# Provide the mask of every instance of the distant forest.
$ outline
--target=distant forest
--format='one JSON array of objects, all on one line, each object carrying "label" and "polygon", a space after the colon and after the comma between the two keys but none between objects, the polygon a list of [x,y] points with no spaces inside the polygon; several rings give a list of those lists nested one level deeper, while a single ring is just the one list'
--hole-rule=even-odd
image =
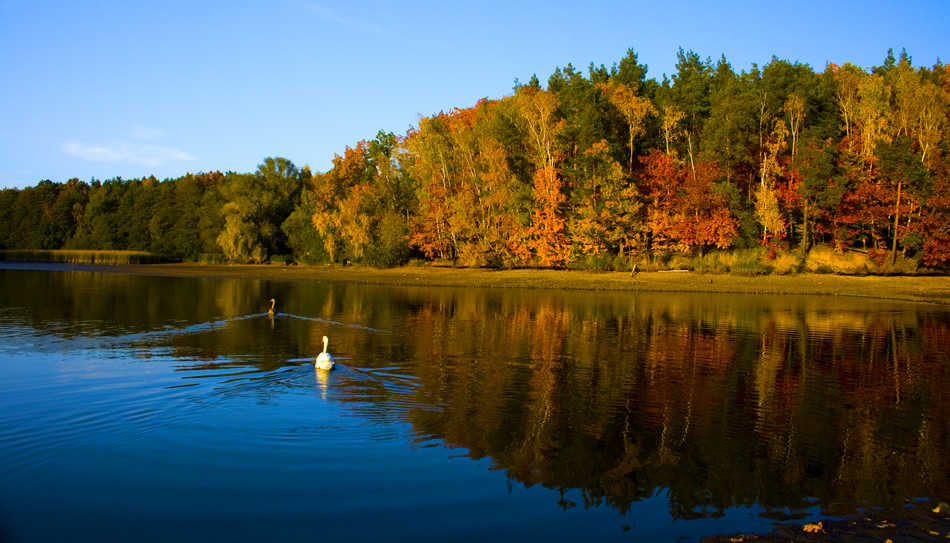
[{"label": "distant forest", "polygon": [[0,249],[80,249],[149,251],[169,260],[196,261],[329,263],[346,261],[388,266],[419,259],[449,261],[462,266],[626,268],[634,261],[655,262],[674,254],[704,255],[713,250],[767,249],[804,255],[816,244],[864,251],[881,261],[904,255],[932,268],[950,264],[950,165],[947,129],[950,110],[950,73],[941,62],[931,68],[914,66],[910,56],[889,51],[882,65],[868,70],[850,64],[825,66],[823,71],[773,57],[768,64],[737,73],[723,56],[717,61],[680,49],[673,78],[650,79],[633,49],[611,67],[589,65],[586,75],[569,64],[556,70],[544,86],[534,75],[527,83],[516,82],[511,95],[423,118],[404,135],[383,132],[345,149],[325,174],[301,168],[284,158],[266,158],[254,173],[198,173],[174,179],[44,180],[33,187],[0,191]]}]

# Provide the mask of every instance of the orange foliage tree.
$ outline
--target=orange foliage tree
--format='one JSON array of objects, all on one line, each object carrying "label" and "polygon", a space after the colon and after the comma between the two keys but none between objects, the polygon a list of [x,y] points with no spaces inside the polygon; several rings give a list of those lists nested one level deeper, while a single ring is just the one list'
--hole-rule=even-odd
[{"label": "orange foliage tree", "polygon": [[518,247],[520,255],[525,261],[532,253],[541,266],[563,266],[571,257],[571,248],[566,235],[564,183],[558,168],[558,156],[555,137],[566,127],[566,121],[557,117],[558,98],[552,93],[532,86],[519,86],[513,98],[521,126],[527,137],[535,172],[534,177],[534,209],[532,213],[532,226],[527,230],[528,242]]},{"label": "orange foliage tree", "polygon": [[[914,231],[919,232],[924,240],[921,255],[922,262],[928,266],[944,265],[950,261],[950,163],[944,158],[935,163],[934,184],[931,195],[923,209],[922,217],[916,224]],[[948,87],[950,87],[950,75],[948,75]]]},{"label": "orange foliage tree", "polygon": [[726,198],[716,192],[714,188],[714,181],[722,176],[716,161],[699,158],[695,164],[695,173],[674,155],[668,155],[657,149],[651,149],[650,155],[640,158],[646,168],[645,179],[651,201],[648,207],[648,219],[654,247],[658,249],[670,248],[684,252],[698,246],[703,251],[713,245],[720,248],[728,248],[738,233],[738,223],[728,210]]}]

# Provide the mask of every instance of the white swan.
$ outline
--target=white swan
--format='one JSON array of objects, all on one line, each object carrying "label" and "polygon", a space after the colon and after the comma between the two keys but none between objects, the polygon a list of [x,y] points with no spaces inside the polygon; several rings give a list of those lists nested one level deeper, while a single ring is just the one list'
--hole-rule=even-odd
[{"label": "white swan", "polygon": [[276,314],[275,308],[275,299],[271,299],[271,306],[268,312],[269,315],[273,315]]},{"label": "white swan", "polygon": [[327,352],[328,342],[328,336],[323,336],[324,351],[316,358],[315,365],[315,369],[328,370],[332,370],[335,365],[331,354]]}]

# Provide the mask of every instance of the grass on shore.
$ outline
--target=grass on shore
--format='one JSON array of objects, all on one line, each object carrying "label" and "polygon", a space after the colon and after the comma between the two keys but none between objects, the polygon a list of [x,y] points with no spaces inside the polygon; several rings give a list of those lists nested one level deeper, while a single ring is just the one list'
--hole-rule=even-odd
[{"label": "grass on shore", "polygon": [[637,271],[647,272],[664,271],[690,271],[702,274],[727,275],[745,277],[807,273],[857,276],[880,275],[915,275],[933,271],[920,269],[918,260],[900,255],[893,261],[889,251],[836,250],[826,245],[818,245],[803,255],[800,251],[762,247],[741,249],[713,250],[703,254],[696,252],[671,252],[652,258],[644,256],[633,258],[587,256],[571,264],[568,269],[584,271],[631,271],[635,265]]},{"label": "grass on shore", "polygon": [[[645,256],[633,257],[587,255],[570,264],[564,269],[583,272],[623,272],[690,271],[702,274],[727,275],[746,277],[808,273],[858,276],[877,275],[916,275],[921,272],[929,274],[933,270],[920,270],[918,260],[900,256],[894,261],[883,252],[849,250],[841,252],[826,246],[815,246],[805,256],[796,251],[774,250],[764,247],[744,249],[714,250],[704,254],[670,252],[652,259]],[[73,250],[0,250],[0,261],[100,265],[162,264],[161,256],[140,251]],[[432,267],[458,269],[457,263],[448,261],[429,262],[411,261],[407,267]],[[222,255],[202,254],[197,264],[228,265]],[[286,265],[295,264],[291,255],[271,257],[271,264]]]},{"label": "grass on shore", "polygon": [[151,253],[139,251],[70,250],[7,250],[0,252],[0,260],[15,262],[32,262],[74,264],[125,265],[138,264],[153,264],[162,262],[158,256]]}]

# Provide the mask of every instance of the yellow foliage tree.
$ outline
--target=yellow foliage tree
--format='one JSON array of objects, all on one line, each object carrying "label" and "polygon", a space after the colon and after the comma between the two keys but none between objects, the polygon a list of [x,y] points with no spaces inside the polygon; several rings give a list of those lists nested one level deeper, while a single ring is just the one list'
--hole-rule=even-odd
[{"label": "yellow foliage tree", "polygon": [[[637,214],[642,206],[638,200],[637,187],[625,178],[621,164],[610,157],[607,140],[602,140],[583,153],[590,164],[589,174],[586,178],[582,197],[575,205],[575,216],[571,223],[572,239],[582,253],[599,255],[616,250],[620,256],[637,248],[645,227]],[[575,193],[582,192],[575,186]]]},{"label": "yellow foliage tree", "polygon": [[676,128],[679,123],[684,117],[685,113],[676,109],[673,105],[666,105],[663,109],[663,113],[661,121],[661,129],[664,135],[666,146],[666,154],[670,156],[670,141],[676,136]]},{"label": "yellow foliage tree", "polygon": [[783,120],[774,119],[771,132],[765,143],[765,151],[760,172],[761,177],[759,186],[754,192],[755,208],[755,216],[764,229],[763,239],[768,239],[769,235],[781,237],[786,231],[785,221],[782,215],[774,185],[775,179],[784,174],[778,160],[779,155],[786,147],[786,142],[789,132]]},{"label": "yellow foliage tree", "polygon": [[861,81],[858,86],[858,100],[855,111],[854,121],[861,134],[862,152],[865,158],[870,158],[874,153],[875,143],[880,139],[890,142],[890,105],[891,89],[882,76],[876,74],[872,74]]},{"label": "yellow foliage tree", "polygon": [[608,100],[623,116],[627,122],[628,128],[628,139],[629,157],[628,170],[632,172],[635,151],[634,146],[634,141],[643,131],[646,120],[649,116],[656,115],[657,111],[649,99],[636,96],[636,87],[620,83],[599,83],[598,88],[607,96]]},{"label": "yellow foliage tree", "polygon": [[801,130],[801,125],[805,116],[805,108],[804,100],[793,93],[790,93],[783,107],[783,111],[788,115],[789,121],[788,127],[792,138],[791,154],[794,156],[796,152],[798,136]]}]

